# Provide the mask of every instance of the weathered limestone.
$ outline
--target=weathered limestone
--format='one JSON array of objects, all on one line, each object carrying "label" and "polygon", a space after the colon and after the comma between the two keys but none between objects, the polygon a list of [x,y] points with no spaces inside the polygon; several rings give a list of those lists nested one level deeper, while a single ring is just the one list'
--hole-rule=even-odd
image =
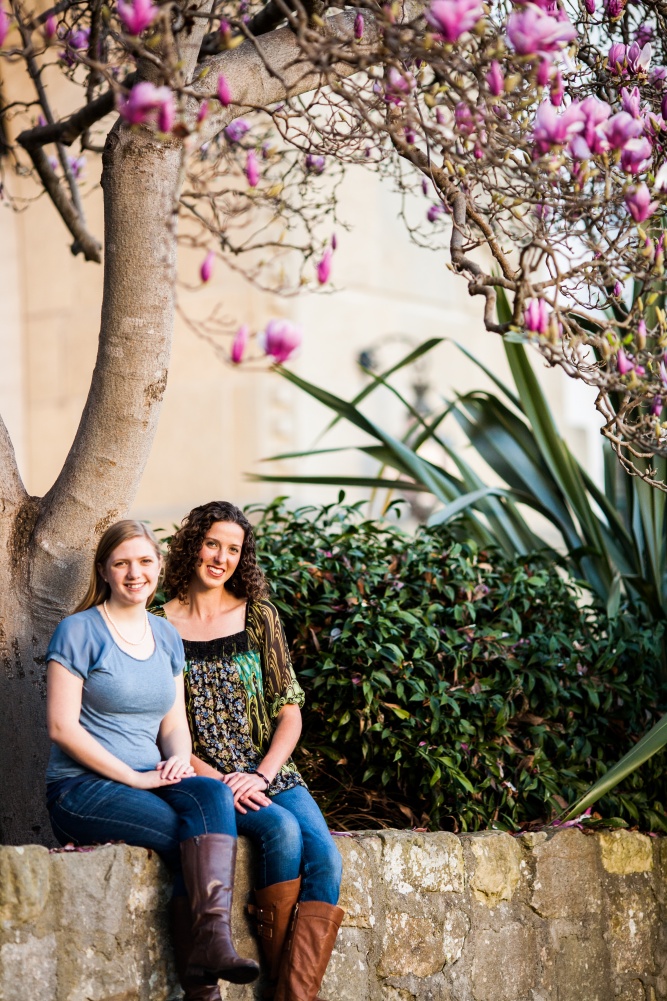
[{"label": "weathered limestone", "polygon": [[[348,912],[321,993],[331,1001],[667,1001],[667,841],[623,831],[589,836],[571,828],[554,834],[539,833],[515,838],[495,832],[457,837],[449,833],[371,832],[336,839],[345,863],[341,903]],[[140,849],[114,845],[82,853],[50,853],[42,847],[0,847],[0,1001],[166,1001],[179,996],[173,977],[166,916],[169,882],[161,861]],[[234,921],[237,946],[244,954],[257,956],[257,948],[243,909],[251,888],[252,857],[248,843],[240,842]],[[252,1001],[253,989],[221,984],[222,1001]]]}]

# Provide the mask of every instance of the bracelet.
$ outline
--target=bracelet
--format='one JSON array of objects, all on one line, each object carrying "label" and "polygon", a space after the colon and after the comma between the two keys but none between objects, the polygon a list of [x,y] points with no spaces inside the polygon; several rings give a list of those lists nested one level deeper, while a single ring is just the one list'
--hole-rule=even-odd
[{"label": "bracelet", "polygon": [[255,769],[254,773],[264,780],[266,788],[267,789],[271,786],[271,782],[260,770],[256,769]]}]

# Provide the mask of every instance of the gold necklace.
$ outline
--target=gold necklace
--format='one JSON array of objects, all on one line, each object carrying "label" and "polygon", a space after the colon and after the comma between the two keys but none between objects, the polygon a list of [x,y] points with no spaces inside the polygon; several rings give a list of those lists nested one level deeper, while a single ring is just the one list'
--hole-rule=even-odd
[{"label": "gold necklace", "polygon": [[133,646],[139,646],[144,642],[149,628],[148,614],[145,610],[145,624],[144,631],[141,638],[137,641],[131,640],[124,636],[112,618],[108,610],[106,599],[103,603],[103,609],[110,623],[113,627],[119,637],[127,644]]}]

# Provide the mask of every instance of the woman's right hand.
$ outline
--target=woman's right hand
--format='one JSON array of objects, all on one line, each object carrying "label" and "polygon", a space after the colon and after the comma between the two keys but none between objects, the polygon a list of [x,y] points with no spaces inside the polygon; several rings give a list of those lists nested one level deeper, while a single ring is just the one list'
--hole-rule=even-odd
[{"label": "woman's right hand", "polygon": [[148,790],[173,785],[181,781],[180,777],[178,778],[164,778],[161,771],[157,769],[145,772],[134,772],[133,778],[130,784],[132,788]]}]

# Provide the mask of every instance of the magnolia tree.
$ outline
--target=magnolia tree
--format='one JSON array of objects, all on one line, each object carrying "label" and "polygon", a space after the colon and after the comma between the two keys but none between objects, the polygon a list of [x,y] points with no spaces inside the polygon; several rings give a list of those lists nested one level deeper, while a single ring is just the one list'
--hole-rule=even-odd
[{"label": "magnolia tree", "polygon": [[[326,285],[335,259],[336,186],[347,163],[365,164],[399,186],[405,197],[405,217],[415,239],[448,250],[448,265],[466,279],[471,296],[481,296],[487,330],[530,340],[548,361],[597,388],[605,433],[628,469],[652,480],[650,459],[667,451],[664,287],[662,213],[666,195],[667,87],[665,11],[651,0],[568,3],[564,0],[484,4],[479,0],[408,0],[384,5],[367,0],[268,0],[266,4],[207,0],[115,0],[61,0],[48,9],[31,8],[27,0],[0,0],[0,127],[3,197],[19,202],[28,172],[44,190],[72,236],[72,252],[105,266],[98,361],[75,440],[55,484],[43,499],[26,495],[5,428],[0,422],[0,536],[6,556],[0,568],[0,696],[6,763],[0,778],[1,838],[20,842],[47,837],[42,808],[44,650],[51,628],[79,599],[96,537],[129,506],[147,459],[166,381],[175,306],[177,239],[200,249],[202,282],[222,260],[257,284],[290,293],[308,281]],[[214,314],[198,326],[204,336],[228,335],[225,352],[230,362],[244,364],[264,355],[285,362],[299,343],[300,331],[276,320],[262,332],[225,328]],[[84,216],[85,160],[101,153],[105,212],[104,249]],[[65,118],[54,111],[65,90],[76,109]]]}]

